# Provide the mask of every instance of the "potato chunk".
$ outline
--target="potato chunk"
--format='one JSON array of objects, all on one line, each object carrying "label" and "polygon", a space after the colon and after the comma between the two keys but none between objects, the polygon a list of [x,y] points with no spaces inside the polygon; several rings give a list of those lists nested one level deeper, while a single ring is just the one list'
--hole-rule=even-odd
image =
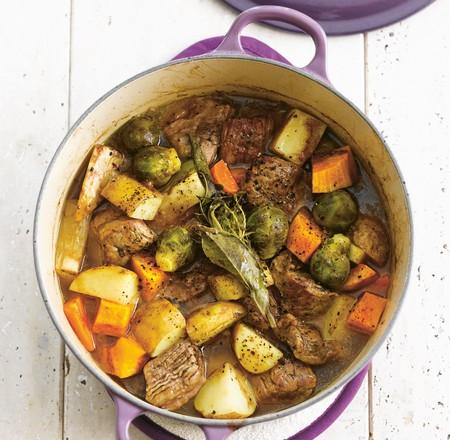
[{"label": "potato chunk", "polygon": [[186,325],[185,318],[176,306],[166,299],[157,299],[141,305],[136,312],[132,322],[132,332],[135,338],[150,355],[152,357],[156,357],[167,350],[182,338],[184,337]]},{"label": "potato chunk", "polygon": [[217,335],[240,319],[246,314],[246,310],[241,304],[223,301],[216,302],[207,304],[189,316],[186,329],[189,337],[195,345],[200,345]]},{"label": "potato chunk", "polygon": [[200,389],[194,401],[194,408],[206,418],[225,419],[239,419],[248,417],[253,414],[256,408],[256,398],[253,389],[245,376],[231,364],[226,362],[223,367],[213,372]]},{"label": "potato chunk", "polygon": [[212,275],[208,277],[208,283],[211,289],[217,300],[237,300],[247,295],[249,290],[244,286],[242,282],[234,276],[230,274],[223,274],[221,275]]},{"label": "potato chunk", "polygon": [[70,290],[104,299],[122,304],[136,303],[138,299],[138,278],[135,273],[122,267],[111,265],[109,266],[100,266],[89,269],[82,272],[74,279],[70,285]]},{"label": "potato chunk", "polygon": [[121,174],[111,179],[102,192],[102,196],[106,198],[109,202],[125,212],[128,216],[136,219],[151,220],[155,217],[162,201],[161,195],[157,191],[152,190],[125,174]]},{"label": "potato chunk", "polygon": [[274,367],[284,354],[276,347],[253,329],[242,323],[238,323],[234,328],[233,332],[232,341],[233,349],[239,361],[243,368],[251,373],[258,374],[263,373]]},{"label": "potato chunk", "polygon": [[298,109],[293,109],[288,115],[283,127],[275,136],[270,147],[271,151],[292,162],[301,166],[309,159],[317,146],[326,128],[325,124],[316,118]]}]

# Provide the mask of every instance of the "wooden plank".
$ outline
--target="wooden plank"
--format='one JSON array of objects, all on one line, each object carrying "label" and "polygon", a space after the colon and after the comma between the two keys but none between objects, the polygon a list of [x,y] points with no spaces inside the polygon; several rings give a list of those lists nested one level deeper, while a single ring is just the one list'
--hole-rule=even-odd
[{"label": "wooden plank", "polygon": [[[166,61],[188,45],[200,39],[225,33],[236,14],[219,0],[206,2],[200,0],[159,2],[157,6],[145,0],[135,0],[132,7],[123,1],[115,0],[106,3],[98,1],[85,2],[74,0],[73,12],[71,118],[72,122],[99,96],[117,84],[138,72]],[[111,401],[97,380],[88,373],[69,352],[70,369],[67,373],[65,389],[65,438],[72,440],[83,440],[87,438],[111,438],[114,430],[114,413]],[[330,43],[330,75],[336,87],[362,108],[364,104],[364,45],[362,35],[332,39]],[[276,48],[297,65],[304,65],[313,54],[312,42],[304,36],[275,30],[265,26],[253,25],[246,30],[245,34],[257,37]],[[365,384],[357,398],[339,422],[323,438],[346,436],[353,439],[366,439],[368,434],[367,397],[367,384]],[[277,422],[277,431],[281,439],[286,432],[294,432],[297,423],[305,423],[300,415]],[[249,429],[247,438],[260,438],[268,432],[264,426]],[[170,422],[171,427],[178,427],[191,438],[200,435],[198,428],[179,427],[176,423]],[[317,414],[325,407],[322,403],[314,410]],[[269,431],[273,440],[274,431]]]},{"label": "wooden plank", "polygon": [[415,438],[433,440],[450,438],[450,378],[449,369],[450,347],[450,305],[448,269],[450,265],[448,245],[450,241],[449,223],[450,215],[449,197],[450,169],[449,145],[450,133],[450,66],[448,59],[450,36],[446,30],[450,17],[450,2],[438,1],[417,15],[403,22],[368,35],[368,94],[369,116],[382,131],[398,161],[407,185],[412,204],[415,227],[415,253],[411,280],[402,310],[391,335],[374,360],[373,417],[373,438],[403,440]]},{"label": "wooden plank", "polygon": [[33,217],[38,192],[44,172],[52,155],[67,129],[68,65],[68,20],[69,0],[56,2],[49,0],[34,2],[21,0],[9,3],[0,16],[0,57],[2,65],[0,72],[0,98],[2,157],[0,164],[0,204],[2,214],[0,218],[0,286],[0,338],[1,342],[0,359],[0,436],[5,439],[53,439],[61,437],[62,425],[60,398],[61,390],[61,364],[62,342],[46,311],[35,280],[32,246]]}]

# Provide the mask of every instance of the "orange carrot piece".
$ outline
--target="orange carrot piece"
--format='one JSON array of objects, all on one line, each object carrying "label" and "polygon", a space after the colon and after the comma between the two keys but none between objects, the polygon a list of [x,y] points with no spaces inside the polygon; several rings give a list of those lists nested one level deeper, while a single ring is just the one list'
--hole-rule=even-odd
[{"label": "orange carrot piece", "polygon": [[366,287],[366,291],[382,296],[386,296],[390,285],[390,277],[388,273],[384,274],[376,280],[371,284]]},{"label": "orange carrot piece", "polygon": [[235,168],[231,168],[230,171],[239,187],[240,188],[242,188],[244,183],[245,183],[247,172],[247,168],[241,167],[237,167]]},{"label": "orange carrot piece", "polygon": [[110,350],[112,345],[108,345],[100,343],[96,348],[94,355],[101,368],[108,374],[114,374],[112,363]]},{"label": "orange carrot piece", "polygon": [[223,189],[226,193],[233,194],[239,191],[239,187],[228,166],[223,160],[219,160],[210,170],[211,174],[213,180],[216,185],[221,185]]},{"label": "orange carrot piece", "polygon": [[371,283],[377,279],[379,275],[375,270],[368,266],[364,264],[359,264],[352,268],[346,281],[340,290],[347,291],[352,291],[360,289],[366,286]]},{"label": "orange carrot piece", "polygon": [[101,299],[93,325],[92,330],[95,333],[118,337],[126,335],[135,306],[135,304],[129,304],[125,305],[102,299]]},{"label": "orange carrot piece", "polygon": [[82,344],[91,353],[95,348],[95,344],[93,335],[90,326],[83,298],[80,296],[73,296],[70,300],[66,301],[63,308],[66,316],[72,328]]},{"label": "orange carrot piece", "polygon": [[309,210],[305,207],[300,209],[291,223],[289,230],[287,241],[287,248],[304,263],[306,263],[321,244],[324,238],[324,234],[320,227],[315,222]]},{"label": "orange carrot piece", "polygon": [[350,313],[347,321],[347,325],[354,330],[370,335],[376,330],[383,312],[387,303],[387,299],[371,293],[369,292],[365,292],[358,301]]},{"label": "orange carrot piece", "polygon": [[147,255],[141,254],[136,254],[132,256],[131,261],[132,270],[138,275],[140,296],[145,301],[151,301],[164,286],[169,281],[169,275],[157,267],[153,258]]},{"label": "orange carrot piece", "polygon": [[115,344],[107,348],[109,352],[108,360],[112,367],[112,374],[120,378],[124,378],[132,376],[140,372],[144,366],[148,359],[148,355],[138,342],[132,339],[126,337],[122,337],[117,340]]},{"label": "orange carrot piece", "polygon": [[312,157],[312,193],[325,193],[348,187],[355,184],[359,177],[359,173],[358,168],[353,156],[352,150],[347,146],[335,150],[331,153],[326,155],[316,155]]}]

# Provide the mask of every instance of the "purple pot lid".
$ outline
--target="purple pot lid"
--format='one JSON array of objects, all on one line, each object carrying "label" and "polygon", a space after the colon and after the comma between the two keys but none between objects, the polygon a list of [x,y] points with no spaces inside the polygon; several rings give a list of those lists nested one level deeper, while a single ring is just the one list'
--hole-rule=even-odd
[{"label": "purple pot lid", "polygon": [[[329,35],[342,35],[363,32],[380,28],[404,19],[432,3],[435,0],[224,0],[229,5],[241,11],[255,6],[268,5],[276,5],[288,7],[299,11],[318,21]],[[300,32],[297,28],[285,23],[270,21],[272,25],[285,29]]]}]

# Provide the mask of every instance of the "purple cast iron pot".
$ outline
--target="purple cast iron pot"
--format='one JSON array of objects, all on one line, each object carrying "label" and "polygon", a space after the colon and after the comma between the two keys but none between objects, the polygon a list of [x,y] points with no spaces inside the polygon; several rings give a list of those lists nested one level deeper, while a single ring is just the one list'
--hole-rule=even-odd
[{"label": "purple cast iron pot", "polygon": [[[128,440],[128,426],[133,419],[144,413],[154,413],[201,426],[207,438],[217,440],[226,438],[232,430],[244,425],[277,419],[294,413],[312,405],[342,388],[335,402],[314,422],[292,438],[306,440],[312,439],[325,430],[341,413],[352,399],[364,377],[368,363],[387,335],[401,304],[409,277],[412,245],[412,225],[409,205],[402,177],[391,154],[380,135],[366,117],[350,102],[333,88],[327,76],[326,65],[326,39],[322,28],[311,18],[299,12],[279,6],[261,6],[249,10],[239,15],[218,47],[210,53],[176,60],[143,72],[119,85],[94,103],[71,128],[59,147],[46,173],[37,204],[34,232],[34,249],[36,272],[45,304],[59,332],[78,359],[105,385],[112,395],[117,407],[117,439]],[[95,143],[104,141],[115,129],[131,117],[142,112],[151,106],[159,106],[187,96],[212,93],[216,91],[284,101],[293,106],[301,108],[321,119],[347,144],[351,146],[373,181],[385,205],[389,231],[392,241],[391,284],[388,303],[380,325],[356,359],[328,385],[319,391],[309,400],[283,410],[242,420],[216,420],[184,415],[155,407],[132,395],[101,370],[76,337],[63,313],[63,299],[58,279],[54,269],[56,245],[63,205],[73,179]],[[288,64],[286,60],[268,51],[269,59],[255,56],[256,50],[246,53],[241,44],[240,32],[249,23],[262,20],[278,20],[297,26],[312,37],[316,47],[316,52],[311,62],[301,70]],[[146,432],[159,439],[173,439],[178,438],[154,424],[148,418]],[[247,46],[251,46],[252,39],[247,39]]]}]

